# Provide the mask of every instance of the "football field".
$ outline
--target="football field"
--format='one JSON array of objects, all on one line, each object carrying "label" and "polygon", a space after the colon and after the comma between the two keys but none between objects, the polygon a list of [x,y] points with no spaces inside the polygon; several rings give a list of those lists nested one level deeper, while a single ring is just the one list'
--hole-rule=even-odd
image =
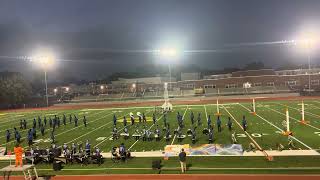
[{"label": "football field", "polygon": [[[92,147],[98,147],[104,152],[109,152],[113,146],[119,146],[122,142],[131,152],[150,151],[163,151],[166,145],[183,144],[189,144],[193,146],[191,139],[188,135],[181,143],[173,132],[178,126],[176,117],[178,112],[183,116],[185,126],[182,131],[187,136],[187,130],[192,128],[190,115],[193,111],[196,120],[199,112],[201,116],[201,125],[196,127],[196,143],[193,145],[208,144],[208,136],[202,133],[203,129],[207,127],[207,120],[210,115],[214,128],[214,144],[232,144],[231,133],[235,133],[239,144],[241,144],[244,150],[248,150],[251,142],[265,150],[276,150],[278,142],[283,145],[284,149],[309,150],[313,149],[316,150],[320,149],[320,102],[309,100],[304,102],[305,106],[305,120],[309,123],[305,124],[300,124],[301,116],[301,101],[256,101],[256,116],[251,113],[252,103],[247,103],[239,102],[219,104],[220,115],[222,122],[222,131],[218,133],[216,122],[217,117],[215,114],[217,108],[215,104],[192,105],[177,105],[167,116],[167,121],[170,125],[171,138],[170,141],[165,141],[163,128],[164,126],[163,115],[155,110],[154,106],[144,107],[112,108],[102,109],[55,110],[39,111],[39,110],[24,112],[4,112],[0,113],[0,119],[1,147],[5,146],[12,150],[15,143],[13,129],[16,126],[22,137],[22,146],[28,149],[27,140],[27,131],[32,127],[33,119],[39,116],[43,119],[44,115],[49,121],[49,117],[53,118],[55,114],[60,117],[61,125],[55,131],[56,144],[59,146],[66,142],[70,147],[71,143],[82,144],[89,140]],[[144,127],[154,132],[158,125],[162,136],[160,141],[143,141],[142,138],[137,140],[131,136],[137,128],[140,132]],[[123,117],[126,116],[128,123],[130,138],[126,140],[122,137],[116,140],[112,140],[113,118],[114,113],[117,118],[117,128],[120,133],[124,131],[123,121]],[[37,137],[34,141],[33,147],[39,146],[41,148],[49,147],[51,143],[50,135],[51,130],[47,122],[44,136],[41,136],[37,121]],[[289,111],[290,121],[290,129],[293,133],[293,141],[294,147],[288,147],[288,136],[282,135],[282,131],[285,130],[284,121],[286,118],[285,110],[287,107]],[[137,112],[144,113],[147,118],[147,123],[138,123]],[[78,116],[79,124],[76,128],[74,123],[69,121],[69,114]],[[242,131],[241,123],[244,115],[248,124],[248,128],[246,132]],[[27,130],[20,130],[20,119],[27,119]],[[229,131],[227,126],[228,116],[233,120],[232,131]],[[135,125],[131,126],[129,114],[132,113],[135,115]],[[11,133],[11,140],[6,144],[6,131],[8,128]],[[82,121],[84,115],[86,116],[88,124],[86,128]],[[64,113],[67,118],[67,123],[63,126],[62,119]],[[157,120],[155,125],[152,121],[152,114],[155,113]]]}]

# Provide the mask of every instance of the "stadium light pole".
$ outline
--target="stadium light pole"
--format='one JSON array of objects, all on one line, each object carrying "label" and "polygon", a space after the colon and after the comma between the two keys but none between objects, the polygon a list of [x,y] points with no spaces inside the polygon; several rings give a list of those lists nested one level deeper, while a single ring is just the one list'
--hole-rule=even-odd
[{"label": "stadium light pole", "polygon": [[171,61],[177,59],[178,55],[178,50],[174,48],[164,48],[157,51],[159,52],[159,53],[161,57],[162,57],[169,60],[168,65],[169,74],[170,90],[172,87],[172,80],[171,65]]},{"label": "stadium light pole", "polygon": [[310,52],[310,48],[309,46],[307,50],[308,52],[307,51],[308,57],[308,70],[309,68],[308,72],[309,71],[308,75],[309,85],[309,93],[310,95],[311,87],[311,57]]},{"label": "stadium light pole", "polygon": [[49,107],[48,96],[48,92],[47,79],[47,71],[45,68],[44,72],[45,76],[45,84],[46,98],[46,103],[47,107]]},{"label": "stadium light pole", "polygon": [[308,67],[308,92],[310,95],[311,91],[311,51],[315,43],[315,38],[313,37],[309,34],[308,35],[302,38],[301,42],[303,46],[307,51]]},{"label": "stadium light pole", "polygon": [[48,94],[48,89],[47,76],[47,72],[49,68],[53,65],[54,61],[54,60],[53,56],[49,55],[41,55],[39,56],[38,56],[31,58],[31,61],[35,60],[34,61],[35,63],[39,63],[42,68],[44,71],[45,88],[46,98],[46,103],[47,107],[49,107]]}]

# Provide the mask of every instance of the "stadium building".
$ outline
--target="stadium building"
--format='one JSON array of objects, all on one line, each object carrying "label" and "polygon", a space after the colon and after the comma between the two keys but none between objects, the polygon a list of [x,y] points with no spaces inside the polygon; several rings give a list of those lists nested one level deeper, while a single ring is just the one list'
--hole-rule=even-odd
[{"label": "stadium building", "polygon": [[[85,85],[70,85],[67,92],[67,87],[56,87],[51,89],[50,94],[62,97],[60,93],[55,92],[58,88],[58,92],[63,92],[64,98],[66,94],[74,94],[71,99],[77,101],[88,100],[101,101],[111,99],[120,99],[118,100],[141,98],[163,98],[164,83],[168,83],[169,95],[171,97],[175,97],[196,96],[200,95],[205,96],[230,95],[259,94],[282,93],[286,93],[293,92],[302,94],[306,92],[311,93],[316,93],[320,88],[320,68],[309,69],[280,70],[268,69],[238,71],[226,74],[220,74],[204,75],[202,78],[200,73],[181,73],[181,80],[177,81],[177,77],[172,77],[170,82],[170,78],[166,76],[160,77],[162,76],[138,78],[121,78],[108,84],[102,84],[92,83]],[[310,81],[310,91],[309,88],[309,79]]]}]

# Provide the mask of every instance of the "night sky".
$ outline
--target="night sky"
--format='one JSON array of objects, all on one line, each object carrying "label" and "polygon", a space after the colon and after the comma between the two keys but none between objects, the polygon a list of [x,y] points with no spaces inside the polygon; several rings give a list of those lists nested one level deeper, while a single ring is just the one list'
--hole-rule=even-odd
[{"label": "night sky", "polygon": [[[69,77],[80,79],[93,79],[105,77],[113,72],[128,71],[146,64],[159,63],[157,58],[149,50],[165,47],[176,47],[190,53],[183,53],[176,63],[185,64],[194,64],[207,69],[220,69],[226,67],[243,67],[247,62],[262,61],[269,67],[279,67],[286,64],[305,64],[307,59],[306,53],[293,44],[270,44],[260,45],[264,42],[272,42],[297,39],[304,32],[311,32],[315,34],[320,30],[320,0],[267,0],[263,1],[253,0],[143,0],[32,0],[25,1],[15,0],[1,0],[0,5],[0,70],[20,71],[28,75],[36,69],[32,63],[16,58],[22,56],[31,56],[36,50],[45,49],[52,51],[59,61],[51,71],[50,79]],[[312,64],[320,64],[319,48],[315,47],[311,53],[312,57]]]}]

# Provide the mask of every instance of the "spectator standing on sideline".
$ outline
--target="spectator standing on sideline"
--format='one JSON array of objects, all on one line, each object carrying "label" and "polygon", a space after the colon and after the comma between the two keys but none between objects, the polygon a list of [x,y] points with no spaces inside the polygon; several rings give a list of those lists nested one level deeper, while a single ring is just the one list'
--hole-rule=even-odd
[{"label": "spectator standing on sideline", "polygon": [[181,167],[181,171],[182,173],[186,172],[186,152],[185,154],[184,149],[181,149],[181,152],[179,154],[179,158]]}]

